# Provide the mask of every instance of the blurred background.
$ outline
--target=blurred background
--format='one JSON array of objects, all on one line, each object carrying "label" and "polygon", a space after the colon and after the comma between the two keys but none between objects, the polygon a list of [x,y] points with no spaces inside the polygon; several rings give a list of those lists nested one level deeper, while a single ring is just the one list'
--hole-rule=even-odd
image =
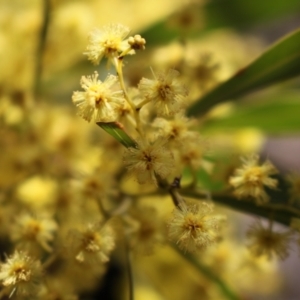
[{"label": "blurred background", "polygon": [[[274,42],[300,27],[300,0],[273,1],[242,0],[107,0],[0,0],[0,111],[2,156],[0,160],[0,176],[1,200],[7,199],[6,190],[17,188],[29,175],[23,171],[34,162],[39,166],[34,172],[41,172],[50,151],[61,151],[61,143],[67,141],[69,148],[64,153],[63,161],[67,165],[86,166],[86,162],[74,160],[76,155],[82,156],[79,143],[86,144],[98,139],[98,129],[75,117],[76,113],[71,101],[72,92],[80,88],[79,81],[81,76],[92,74],[96,69],[103,79],[110,70],[105,61],[95,68],[83,55],[87,45],[89,32],[94,28],[113,22],[121,23],[131,28],[131,34],[141,34],[146,40],[146,50],[125,60],[124,74],[128,85],[135,86],[143,76],[151,75],[150,66],[153,70],[172,67],[180,70],[186,85],[190,90],[191,103],[250,63]],[[215,157],[222,159],[256,151],[272,161],[283,173],[300,171],[300,81],[299,77],[247,96],[237,104],[229,102],[212,110],[201,126],[202,133],[210,139],[215,148]],[[198,286],[189,284],[198,280],[192,269],[182,267],[180,258],[164,248],[151,256],[136,257],[136,299],[150,300],[163,299],[224,299],[217,293],[208,289],[204,279]],[[295,247],[285,261],[266,266],[267,270],[257,283],[252,276],[248,281],[239,283],[245,291],[243,299],[298,300],[300,295],[297,273],[299,265],[299,250]],[[117,259],[112,259],[98,289],[83,293],[82,299],[125,299],[126,284],[123,270]],[[241,240],[253,217],[230,211],[230,215],[239,228],[231,231]],[[25,125],[29,114],[37,128],[34,136],[27,135]],[[239,245],[223,245],[225,259],[229,254],[240,253]],[[52,175],[70,170],[60,165],[61,169],[53,171]],[[30,148],[31,141],[39,146],[34,150]],[[23,150],[22,155],[17,151],[18,147]],[[68,120],[60,118],[63,113]],[[72,136],[71,141],[63,138]],[[179,282],[183,285],[182,290],[178,286]],[[82,152],[89,148],[84,145]],[[223,266],[230,273],[230,268]]]}]

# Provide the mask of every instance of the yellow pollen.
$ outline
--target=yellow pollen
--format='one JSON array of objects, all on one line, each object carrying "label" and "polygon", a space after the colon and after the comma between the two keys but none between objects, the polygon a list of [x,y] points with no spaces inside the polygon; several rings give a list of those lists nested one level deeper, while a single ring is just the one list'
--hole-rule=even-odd
[{"label": "yellow pollen", "polygon": [[202,229],[202,225],[198,222],[192,218],[191,217],[187,217],[189,218],[186,218],[186,223],[185,221],[184,227],[190,231],[195,232],[200,229],[200,230]]},{"label": "yellow pollen", "polygon": [[18,281],[29,281],[30,277],[30,272],[29,270],[25,270],[23,266],[19,266],[15,268],[14,273]]},{"label": "yellow pollen", "polygon": [[113,53],[117,51],[116,43],[113,41],[107,40],[109,41],[105,41],[104,43],[105,51],[106,54],[110,54]]},{"label": "yellow pollen", "polygon": [[250,182],[254,184],[259,184],[261,182],[262,176],[261,168],[259,167],[254,167],[252,168],[246,172],[245,177],[246,181]]},{"label": "yellow pollen", "polygon": [[161,86],[160,86],[158,90],[160,95],[163,100],[166,100],[171,93],[171,87],[168,85],[163,85]]},{"label": "yellow pollen", "polygon": [[151,155],[144,153],[144,160],[149,163],[151,163],[153,158],[152,157]]},{"label": "yellow pollen", "polygon": [[35,239],[37,235],[40,231],[41,230],[40,225],[37,221],[33,220],[28,224],[28,230],[27,228],[26,236],[30,239]]},{"label": "yellow pollen", "polygon": [[99,245],[97,243],[97,235],[96,237],[95,233],[89,232],[90,233],[86,233],[85,237],[83,239],[83,248],[88,252],[94,252],[99,251]]}]

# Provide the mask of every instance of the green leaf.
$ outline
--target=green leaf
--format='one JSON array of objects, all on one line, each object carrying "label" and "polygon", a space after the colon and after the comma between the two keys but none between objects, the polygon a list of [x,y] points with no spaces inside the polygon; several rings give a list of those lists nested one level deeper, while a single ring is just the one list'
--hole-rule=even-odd
[{"label": "green leaf", "polygon": [[209,190],[210,191],[219,191],[223,189],[224,187],[224,183],[220,181],[217,181],[213,180],[212,176],[202,168],[197,173],[197,177],[198,181],[202,184],[204,188]]},{"label": "green leaf", "polygon": [[267,22],[270,24],[270,20],[275,20],[279,18],[283,18],[286,16],[290,17],[292,13],[300,10],[300,3],[298,0],[276,1],[276,2],[268,0],[262,1],[249,1],[232,0],[228,1],[209,1],[205,7],[204,6],[207,16],[207,25],[211,28],[229,26],[234,28],[237,30],[244,30]]},{"label": "green leaf", "polygon": [[[197,179],[197,184],[199,184],[199,187],[206,189],[213,192],[222,190],[224,188],[224,184],[223,182],[219,180],[215,180],[212,175],[208,173],[205,169],[201,168],[201,169],[197,171],[196,175]],[[189,180],[193,178],[192,171],[188,168],[184,168],[182,176],[183,176],[183,180]]]},{"label": "green leaf", "polygon": [[300,30],[297,30],[279,41],[270,48],[251,64],[237,72],[233,77],[218,86],[212,91],[205,95],[189,108],[187,112],[188,116],[193,116],[202,115],[216,105],[229,100],[239,100],[242,96],[259,89],[294,77],[300,75]]},{"label": "green leaf", "polygon": [[286,95],[282,95],[278,98],[274,97],[274,102],[256,103],[256,105],[238,106],[232,114],[221,119],[209,120],[203,124],[202,131],[219,131],[238,130],[244,127],[256,127],[268,134],[275,134],[300,133],[300,94],[290,95]]},{"label": "green leaf", "polygon": [[[267,204],[263,206],[257,206],[253,201],[239,200],[232,196],[227,194],[217,193],[211,195],[213,201],[219,204],[227,206],[235,210],[249,214],[251,214],[273,220],[284,225],[289,226],[293,218],[300,218],[300,210],[291,206],[282,203],[282,199],[288,199],[288,196],[284,197],[280,196],[280,198],[272,197],[272,202],[274,199],[275,203]],[[205,195],[194,190],[188,189],[183,189],[179,191],[182,195],[203,201]]]},{"label": "green leaf", "polygon": [[123,145],[124,146],[127,148],[131,147],[136,148],[137,148],[137,144],[124,130],[124,128],[122,124],[118,122],[111,122],[107,123],[100,122],[96,123],[99,126]]}]

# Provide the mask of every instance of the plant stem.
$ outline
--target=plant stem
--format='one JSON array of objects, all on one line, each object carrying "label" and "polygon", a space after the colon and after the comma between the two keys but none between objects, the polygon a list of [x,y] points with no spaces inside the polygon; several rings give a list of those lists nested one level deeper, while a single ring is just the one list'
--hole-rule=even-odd
[{"label": "plant stem", "polygon": [[43,59],[43,55],[45,48],[45,44],[49,26],[50,16],[50,0],[43,0],[43,23],[40,31],[39,42],[37,47],[36,60],[36,65],[34,79],[34,96],[36,103],[38,100],[38,95],[39,97],[41,79],[42,71]]},{"label": "plant stem", "polygon": [[177,208],[181,209],[181,204],[185,203],[184,202],[184,199],[182,197],[178,192],[177,190],[180,188],[180,179],[182,178],[176,177],[171,185],[169,189],[169,194],[170,194],[174,204]]},{"label": "plant stem", "polygon": [[114,63],[119,79],[120,84],[122,89],[124,93],[124,96],[127,102],[130,106],[132,110],[134,118],[136,122],[136,129],[138,133],[140,133],[141,137],[142,135],[143,137],[140,124],[140,118],[137,110],[136,107],[130,98],[127,92],[126,87],[124,81],[123,71],[122,66],[122,57],[118,58],[115,58]]},{"label": "plant stem", "polygon": [[185,253],[184,253],[178,249],[179,248],[174,245],[172,245],[173,249],[175,249],[183,258],[189,262],[206,277],[216,284],[219,288],[223,295],[229,300],[239,300],[240,298],[227,286],[225,282],[214,273],[209,267],[204,265],[197,260],[192,255]]},{"label": "plant stem", "polygon": [[131,251],[129,245],[128,238],[126,235],[125,239],[125,243],[126,259],[126,265],[128,277],[129,298],[129,300],[134,300],[134,281],[132,269],[131,258]]},{"label": "plant stem", "polygon": [[145,99],[139,103],[136,107],[136,110],[140,110],[143,106],[150,102],[152,100],[145,98],[147,99]]},{"label": "plant stem", "polygon": [[[215,202],[229,207],[238,211],[256,215],[269,219],[270,215],[271,211],[273,214],[272,216],[274,221],[278,222],[287,226],[289,226],[291,222],[292,218],[299,217],[299,209],[293,208],[286,205],[269,203],[269,204],[259,206],[252,202],[244,200],[239,200],[227,194],[212,194],[211,198]],[[203,193],[190,189],[181,189],[180,192],[183,196],[191,197],[195,199],[199,199],[203,200]]]},{"label": "plant stem", "polygon": [[98,205],[99,209],[101,213],[104,218],[105,222],[111,217],[109,212],[106,211],[104,207],[100,196],[99,195],[96,197],[96,201]]}]

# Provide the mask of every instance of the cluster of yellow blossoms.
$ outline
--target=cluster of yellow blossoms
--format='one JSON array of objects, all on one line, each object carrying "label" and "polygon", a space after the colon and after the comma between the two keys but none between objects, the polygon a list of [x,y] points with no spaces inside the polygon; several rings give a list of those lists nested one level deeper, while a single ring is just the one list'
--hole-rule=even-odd
[{"label": "cluster of yellow blossoms", "polygon": [[[102,83],[98,78],[98,73],[92,76],[82,77],[81,84],[83,92],[78,91],[73,94],[72,100],[78,108],[78,114],[88,121],[92,121],[96,123],[121,122],[126,122],[132,126],[125,127],[135,141],[133,145],[125,150],[123,160],[129,175],[133,176],[141,184],[154,184],[158,186],[162,186],[179,176],[185,167],[189,167],[196,171],[200,167],[204,159],[203,154],[204,145],[198,133],[189,129],[190,123],[183,115],[184,109],[189,102],[187,90],[180,81],[178,70],[171,69],[166,72],[161,72],[156,76],[153,72],[154,79],[142,78],[133,96],[132,92],[128,92],[124,84],[123,71],[123,56],[134,54],[136,49],[144,49],[145,41],[141,36],[128,37],[129,31],[127,27],[119,24],[111,24],[99,30],[94,30],[90,36],[90,42],[85,53],[94,64],[98,64],[104,56],[112,63],[116,70],[118,76],[110,75]],[[214,242],[219,222],[217,218],[209,217],[212,212],[212,207],[208,208],[206,204],[192,205],[181,202],[174,211],[174,218],[169,225],[169,236],[183,248],[189,251],[193,251],[198,248],[204,248]],[[156,127],[160,129],[157,133]]]},{"label": "cluster of yellow blossoms", "polygon": [[[102,123],[123,121],[127,120],[131,127],[126,127],[135,141],[133,145],[125,150],[123,158],[124,164],[128,171],[140,184],[153,183],[157,186],[161,187],[174,178],[179,178],[186,167],[194,171],[204,166],[205,144],[198,133],[189,129],[189,120],[184,117],[184,109],[189,102],[187,89],[181,84],[178,71],[172,69],[155,75],[152,70],[154,79],[142,78],[136,90],[128,92],[125,86],[122,69],[124,55],[134,54],[136,49],[144,49],[145,40],[139,36],[126,38],[130,32],[128,28],[119,24],[110,24],[102,29],[93,31],[90,36],[90,42],[84,54],[95,64],[99,64],[100,60],[105,57],[113,64],[118,76],[109,75],[104,82],[99,81],[97,72],[94,76],[82,78],[81,83],[84,92],[74,92],[72,100],[79,109],[79,113],[85,120]],[[187,204],[182,198],[178,199],[173,199],[176,206],[174,217],[169,224],[169,237],[177,243],[184,251],[193,251],[207,246],[216,240],[220,220],[225,218],[211,216],[212,208],[203,203],[196,205]],[[258,156],[254,155],[243,160],[244,166],[237,170],[229,180],[234,189],[235,195],[239,198],[253,198],[258,205],[268,203],[269,197],[264,187],[275,189],[278,181],[270,176],[277,174],[276,168],[268,161],[261,165],[258,164]],[[261,237],[264,227],[258,226],[251,229],[249,234],[254,242],[250,248],[257,254],[268,253],[273,250],[281,257],[287,256],[279,248],[284,249],[288,242],[289,232],[282,235],[267,231],[269,237],[273,236],[274,243],[266,244]],[[159,128],[158,134],[154,128]]]},{"label": "cluster of yellow blossoms", "polygon": [[[94,30],[90,36],[90,42],[84,54],[95,64],[99,64],[102,58],[106,57],[115,68],[117,75],[109,75],[102,83],[98,78],[98,72],[91,76],[82,76],[81,83],[84,92],[75,91],[72,98],[74,103],[78,108],[78,114],[88,121],[97,123],[120,122],[127,125],[125,129],[132,136],[133,144],[124,151],[123,161],[128,173],[136,179],[139,184],[154,184],[160,188],[170,188],[171,181],[178,190],[180,183],[180,177],[184,169],[188,167],[194,173],[205,166],[205,155],[207,147],[198,132],[189,129],[193,122],[184,117],[184,110],[190,102],[187,90],[180,81],[179,72],[173,69],[166,71],[160,71],[157,76],[152,70],[154,79],[142,78],[139,82],[137,88],[126,89],[122,72],[124,55],[134,54],[136,50],[145,48],[145,40],[140,36],[126,38],[130,32],[128,28],[119,24],[111,24],[99,30]],[[205,249],[220,238],[220,223],[226,218],[221,215],[212,215],[213,209],[212,205],[202,202],[192,204],[183,199],[177,192],[170,191],[175,207],[173,217],[168,224],[168,237],[178,245],[182,250],[192,252]],[[243,159],[243,166],[235,171],[229,182],[234,189],[234,194],[239,198],[252,198],[259,206],[269,202],[269,197],[264,188],[276,189],[278,181],[270,176],[279,173],[269,160],[260,166],[258,155],[253,155],[248,158]],[[280,233],[274,232],[271,227],[266,229],[260,223],[251,228],[248,233],[250,251],[257,256],[265,255],[270,258],[275,254],[284,259],[288,254],[288,246],[291,236],[291,231]]]},{"label": "cluster of yellow blossoms", "polygon": [[[226,234],[225,215],[221,212],[216,213],[208,191],[201,191],[202,201],[189,200],[182,196],[187,189],[199,191],[197,184],[197,171],[210,169],[211,163],[207,158],[208,144],[195,127],[198,121],[189,119],[184,115],[186,107],[193,101],[181,80],[179,72],[172,68],[165,70],[152,71],[152,78],[141,78],[135,87],[128,87],[123,71],[123,58],[145,48],[146,40],[139,35],[130,36],[129,28],[120,24],[110,24],[90,32],[89,43],[84,54],[94,65],[99,65],[103,58],[107,58],[109,66],[113,66],[115,74],[109,74],[101,81],[102,72],[95,71],[92,75],[82,76],[80,83],[82,90],[73,92],[72,100],[80,117],[103,128],[113,128],[113,135],[119,143],[115,144],[111,137],[104,137],[100,145],[80,149],[79,142],[86,132],[77,133],[73,121],[63,120],[51,128],[51,121],[40,126],[38,121],[28,121],[27,128],[33,128],[23,145],[27,145],[28,156],[12,153],[15,168],[27,174],[18,183],[16,178],[17,192],[11,194],[21,206],[2,207],[0,222],[5,231],[10,225],[12,217],[18,213],[9,233],[2,234],[14,245],[14,252],[5,258],[0,266],[0,278],[3,288],[0,292],[0,298],[6,296],[22,299],[61,299],[76,300],[81,293],[95,289],[97,282],[105,272],[105,265],[121,247],[115,247],[120,243],[126,251],[138,253],[151,253],[155,245],[170,242],[184,252],[201,253],[207,254],[207,264],[212,268],[231,270],[225,262],[233,251],[223,238]],[[259,207],[268,204],[270,199],[265,188],[276,189],[279,181],[271,176],[278,174],[276,169],[269,160],[260,165],[257,154],[243,160],[243,166],[235,171],[228,181],[236,197],[253,200]],[[275,232],[271,220],[268,228],[258,222],[247,232],[250,252],[257,256],[285,258],[288,254],[288,248],[292,235],[291,231]],[[45,131],[38,131],[40,127],[55,132],[56,145],[54,150],[46,145]],[[239,251],[242,258],[234,267],[241,271],[244,258],[255,269],[261,264]],[[40,150],[28,147],[36,141],[44,141],[38,146],[48,150],[44,156],[39,156]],[[158,198],[158,204],[145,205],[141,204],[149,195]],[[3,144],[15,146],[13,133]],[[190,175],[188,184],[183,183],[182,176],[188,170]],[[109,161],[99,164],[99,158],[105,152]],[[173,200],[172,208],[163,201],[166,195]],[[165,224],[164,206],[172,215]],[[126,149],[120,149],[125,136],[127,140]],[[80,175],[75,168],[79,165],[84,171]],[[38,199],[28,191],[36,190]],[[217,65],[210,65],[210,69],[215,70]],[[39,207],[33,206],[32,202],[39,203]],[[52,169],[51,161],[57,168]],[[42,173],[46,177],[34,175]],[[297,202],[297,195],[292,199]]]}]

